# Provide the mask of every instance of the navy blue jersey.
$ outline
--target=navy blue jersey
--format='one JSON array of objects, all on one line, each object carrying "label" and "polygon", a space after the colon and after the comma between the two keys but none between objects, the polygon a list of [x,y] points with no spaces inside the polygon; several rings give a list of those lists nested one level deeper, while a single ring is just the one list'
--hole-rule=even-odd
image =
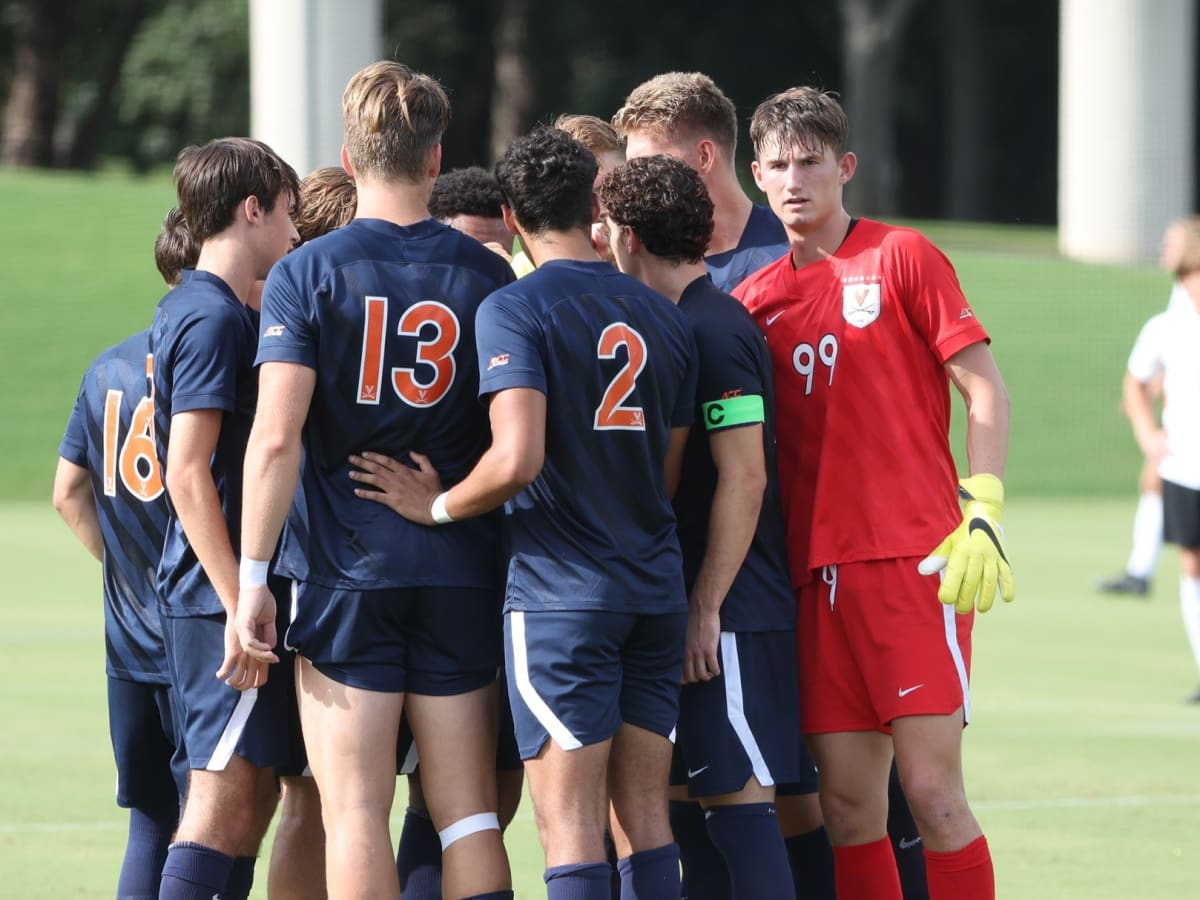
[{"label": "navy blue jersey", "polygon": [[148,332],[142,332],[103,352],[86,371],[58,453],[62,458],[90,472],[104,548],[103,573],[105,612],[106,668],[110,676],[146,683],[169,684],[155,584],[168,518],[167,506],[153,439],[153,406],[150,397]]},{"label": "navy blue jersey", "polygon": [[[476,311],[485,296],[515,279],[506,262],[481,244],[430,218],[406,227],[375,219],[359,219],[294,251],[274,267],[265,287],[262,326],[257,362],[291,362],[315,369],[317,380],[303,435],[305,451],[299,495],[284,536],[278,571],[296,579],[350,591],[426,586],[483,588],[499,582],[498,515],[435,528],[410,523],[382,505],[355,496],[348,455],[373,450],[405,461],[412,450],[428,455],[447,487],[462,479],[482,454],[490,439],[486,410],[476,400],[479,378],[474,352]],[[307,529],[297,524],[300,513],[307,513]]]},{"label": "navy blue jersey", "polygon": [[723,430],[762,423],[767,480],[758,526],[745,560],[721,607],[722,631],[748,632],[794,629],[795,607],[788,570],[780,491],[775,459],[774,408],[772,364],[763,333],[739,301],[716,288],[707,276],[692,282],[680,296],[679,307],[692,324],[698,348],[699,378],[695,404],[695,420],[686,449],[680,484],[675,499],[686,584],[690,592],[700,569],[706,549],[711,507],[718,476],[709,448],[709,437]]},{"label": "navy blue jersey", "polygon": [[[172,416],[189,411],[218,410],[223,413],[218,441],[210,466],[233,547],[240,546],[243,459],[257,400],[257,374],[253,366],[257,337],[258,314],[246,307],[221,278],[205,271],[184,270],[181,283],[159,302],[149,334],[154,363],[155,440],[165,479]],[[172,507],[158,575],[158,592],[163,614],[170,616],[210,615],[224,612],[219,599],[188,541]]]},{"label": "navy blue jersey", "polygon": [[736,247],[731,250],[707,256],[705,262],[714,283],[720,290],[730,292],[750,275],[781,257],[790,250],[790,244],[782,224],[768,207],[755,204]]},{"label": "navy blue jersey", "polygon": [[505,506],[511,548],[507,604],[508,609],[597,609],[634,613],[675,613],[687,608],[674,515],[665,491],[664,462],[671,428],[691,424],[696,379],[695,344],[686,319],[670,301],[604,262],[554,260],[487,299],[477,319],[482,396],[518,387],[533,388],[547,395],[545,462],[539,477]]}]

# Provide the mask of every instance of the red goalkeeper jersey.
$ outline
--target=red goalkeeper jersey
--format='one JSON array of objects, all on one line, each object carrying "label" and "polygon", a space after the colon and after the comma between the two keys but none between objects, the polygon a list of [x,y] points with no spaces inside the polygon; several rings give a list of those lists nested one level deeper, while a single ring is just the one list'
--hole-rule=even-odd
[{"label": "red goalkeeper jersey", "polygon": [[765,331],[775,373],[778,456],[793,582],[806,583],[813,569],[829,564],[926,555],[961,519],[956,494],[957,477],[948,439],[950,419],[949,378],[944,364],[957,352],[988,337],[965,299],[950,261],[919,232],[861,218],[832,256],[794,270],[790,254],[748,278],[735,292]]}]

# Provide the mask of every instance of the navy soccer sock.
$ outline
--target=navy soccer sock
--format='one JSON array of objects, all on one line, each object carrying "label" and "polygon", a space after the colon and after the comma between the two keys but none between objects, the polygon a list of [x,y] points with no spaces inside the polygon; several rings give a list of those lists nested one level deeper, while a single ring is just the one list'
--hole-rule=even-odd
[{"label": "navy soccer sock", "polygon": [[442,893],[442,851],[439,836],[428,813],[409,807],[406,813],[398,845],[396,862],[400,885],[406,900],[440,900]]},{"label": "navy soccer sock", "polygon": [[610,880],[611,866],[606,862],[563,865],[546,869],[543,875],[547,890],[547,900],[610,900]]},{"label": "navy soccer sock", "polygon": [[887,831],[892,845],[901,884],[904,900],[929,900],[924,852],[918,829],[902,789],[896,768],[893,764],[889,782],[889,804]]},{"label": "navy soccer sock", "polygon": [[177,812],[172,816],[157,819],[141,810],[134,808],[129,811],[129,832],[117,888],[117,896],[123,900],[154,900],[158,897],[163,867],[177,819]]},{"label": "navy soccer sock", "polygon": [[495,891],[474,895],[464,898],[464,900],[513,900],[515,893],[511,890],[503,890],[499,891]]},{"label": "navy soccer sock", "polygon": [[250,856],[235,857],[228,876],[225,889],[221,896],[221,900],[247,900],[253,885],[256,857]]},{"label": "navy soccer sock", "polygon": [[604,835],[604,846],[610,869],[610,900],[620,900],[621,881],[617,866],[619,855],[611,831],[606,829]]},{"label": "navy soccer sock", "polygon": [[669,806],[671,827],[680,852],[682,872],[682,900],[727,900],[731,897],[730,876],[722,854],[713,846],[706,824],[704,810],[697,802],[671,800]]},{"label": "navy soccer sock", "polygon": [[215,896],[222,897],[234,861],[231,857],[199,844],[190,842],[177,842],[169,847],[167,858],[163,868],[159,900],[211,900]]},{"label": "navy soccer sock", "polygon": [[728,870],[733,897],[737,900],[794,900],[794,891],[787,853],[773,803],[749,803],[743,804],[715,806],[706,810],[706,827],[712,842],[724,858]]},{"label": "navy soccer sock", "polygon": [[797,900],[836,900],[834,876],[833,852],[824,826],[814,830],[790,837],[785,840]]},{"label": "navy soccer sock", "polygon": [[621,900],[678,900],[681,895],[679,867],[679,846],[672,842],[664,846],[632,854],[618,861],[618,867],[621,877]]}]

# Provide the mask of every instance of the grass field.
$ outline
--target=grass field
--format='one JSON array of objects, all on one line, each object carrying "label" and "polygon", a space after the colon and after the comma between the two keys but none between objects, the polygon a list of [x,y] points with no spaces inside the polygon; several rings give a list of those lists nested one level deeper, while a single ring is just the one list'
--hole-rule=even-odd
[{"label": "grass field", "polygon": [[[1018,582],[1019,601],[986,617],[977,625],[973,690],[976,721],[966,733],[968,785],[996,857],[1001,898],[1099,900],[1134,896],[1173,900],[1200,897],[1200,709],[1180,702],[1197,684],[1179,619],[1173,556],[1169,552],[1152,601],[1116,601],[1091,594],[1090,578],[1116,572],[1127,549],[1138,458],[1116,403],[1125,357],[1141,322],[1166,304],[1168,279],[1151,268],[1086,266],[1058,259],[1049,229],[929,224],[927,230],[952,258],[974,307],[993,335],[995,352],[1013,395],[1014,427],[1007,483],[1011,508],[1006,519]],[[7,572],[0,598],[0,770],[0,897],[110,897],[124,837],[122,816],[112,802],[113,767],[107,738],[98,571],[48,506],[56,449],[83,370],[97,352],[146,324],[163,287],[152,265],[151,245],[172,194],[168,180],[0,173],[5,216],[0,218],[0,363],[7,388],[0,396],[4,456],[0,457],[0,562]],[[527,805],[509,833],[518,897],[542,897],[540,852]],[[265,897],[264,876],[253,896]]]},{"label": "grass field", "polygon": [[[1116,900],[1135,896],[1160,900],[1195,900],[1200,878],[1200,709],[1180,701],[1197,686],[1175,600],[1174,557],[1169,552],[1152,600],[1140,601],[1099,598],[1087,588],[1092,575],[1109,571],[1125,547],[1129,506],[1116,500],[1015,500],[1006,518],[1020,595],[1015,604],[991,612],[977,624],[972,696],[976,719],[965,736],[968,787],[996,858],[1000,897],[1024,900]],[[123,842],[122,819],[111,798],[114,771],[107,742],[100,608],[96,567],[44,503],[0,505],[0,563],[7,574],[0,613],[0,722],[0,895],[25,899],[110,897]],[[543,897],[540,854],[527,801],[508,835],[519,898]],[[253,896],[266,897],[261,883]]]}]

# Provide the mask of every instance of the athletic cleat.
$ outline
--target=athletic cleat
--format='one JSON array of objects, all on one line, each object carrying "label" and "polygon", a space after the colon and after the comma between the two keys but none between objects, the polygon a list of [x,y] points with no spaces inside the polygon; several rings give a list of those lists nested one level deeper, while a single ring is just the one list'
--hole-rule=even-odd
[{"label": "athletic cleat", "polygon": [[1096,590],[1103,593],[1116,594],[1124,594],[1142,597],[1148,596],[1150,589],[1150,583],[1149,579],[1126,573],[1117,577],[1097,580],[1094,585]]}]

